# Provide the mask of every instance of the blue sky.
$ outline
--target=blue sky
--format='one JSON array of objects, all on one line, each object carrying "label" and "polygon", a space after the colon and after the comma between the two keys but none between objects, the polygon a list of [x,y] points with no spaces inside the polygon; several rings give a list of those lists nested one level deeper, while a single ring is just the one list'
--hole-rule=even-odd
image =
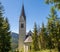
[{"label": "blue sky", "polygon": [[[45,4],[44,0],[1,0],[2,4],[4,7],[5,10],[4,13],[5,11],[4,16],[8,18],[10,25],[10,29],[13,33],[14,32],[18,33],[19,31],[19,20],[21,12],[22,4],[23,3],[24,3],[25,12],[26,16],[26,21],[27,19],[26,23],[26,27],[27,33],[29,30],[33,30],[34,24],[35,21],[37,24],[38,25],[40,25],[40,28],[43,21],[46,26],[47,22],[47,18],[46,18],[50,12],[50,9],[51,5],[49,5]],[[60,12],[57,13],[60,14]],[[23,1],[24,1],[25,2],[23,2]]]}]

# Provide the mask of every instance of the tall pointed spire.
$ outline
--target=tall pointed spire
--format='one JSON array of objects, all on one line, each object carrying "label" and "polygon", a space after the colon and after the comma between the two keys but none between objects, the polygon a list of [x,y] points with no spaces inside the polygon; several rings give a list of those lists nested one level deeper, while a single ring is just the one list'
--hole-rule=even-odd
[{"label": "tall pointed spire", "polygon": [[24,18],[25,21],[26,19],[24,7],[24,4],[22,4],[22,7],[21,16],[25,17]]},{"label": "tall pointed spire", "polygon": [[19,52],[23,52],[25,51],[21,49],[24,49],[24,41],[26,34],[26,18],[24,8],[24,4],[22,4],[22,8],[20,17],[19,22],[19,43],[18,48]]}]

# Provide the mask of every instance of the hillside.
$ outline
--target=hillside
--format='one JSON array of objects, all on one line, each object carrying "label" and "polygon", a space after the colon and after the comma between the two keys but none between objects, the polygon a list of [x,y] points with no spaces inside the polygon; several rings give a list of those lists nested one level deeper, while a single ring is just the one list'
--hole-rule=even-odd
[{"label": "hillside", "polygon": [[12,44],[11,42],[12,51],[15,51],[18,46],[18,34],[13,32],[11,34],[11,40]]}]

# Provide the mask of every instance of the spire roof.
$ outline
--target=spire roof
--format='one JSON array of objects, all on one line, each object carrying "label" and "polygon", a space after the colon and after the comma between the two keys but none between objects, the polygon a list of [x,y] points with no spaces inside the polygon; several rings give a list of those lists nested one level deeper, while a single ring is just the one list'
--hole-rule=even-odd
[{"label": "spire roof", "polygon": [[24,5],[22,5],[21,17],[22,15],[24,18],[25,21],[26,19],[24,7]]}]

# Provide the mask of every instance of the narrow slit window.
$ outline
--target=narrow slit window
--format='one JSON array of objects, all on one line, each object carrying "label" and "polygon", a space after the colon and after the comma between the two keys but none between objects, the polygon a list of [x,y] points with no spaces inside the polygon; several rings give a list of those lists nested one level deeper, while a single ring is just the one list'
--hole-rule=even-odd
[{"label": "narrow slit window", "polygon": [[24,28],[24,24],[21,24],[21,28]]}]

